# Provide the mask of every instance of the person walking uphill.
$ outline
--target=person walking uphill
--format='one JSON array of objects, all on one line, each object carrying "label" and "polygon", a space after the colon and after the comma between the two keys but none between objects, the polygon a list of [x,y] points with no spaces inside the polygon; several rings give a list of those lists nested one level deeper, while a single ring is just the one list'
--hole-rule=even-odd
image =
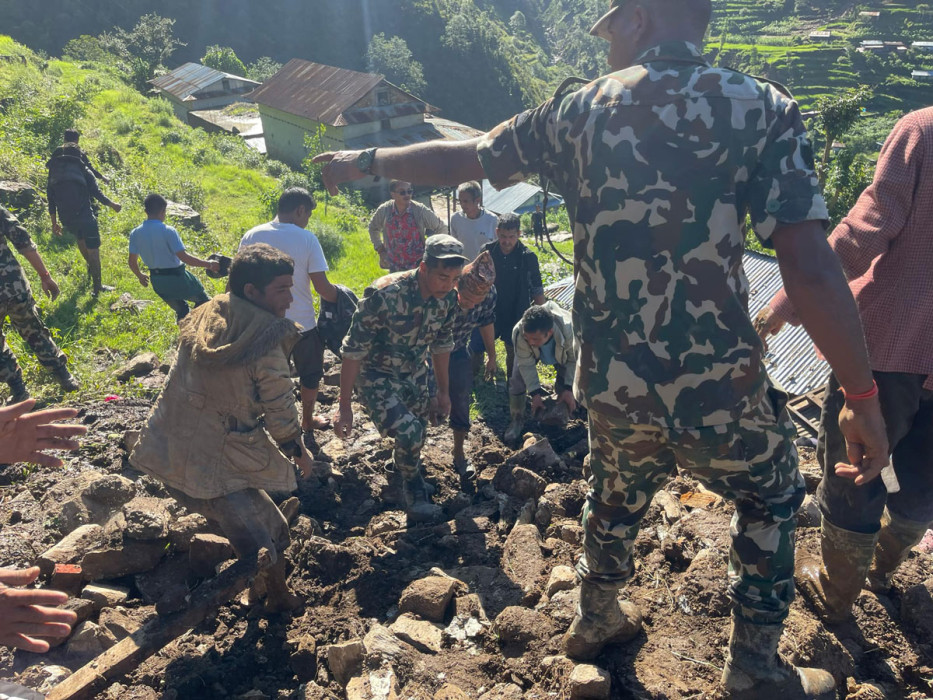
[{"label": "person walking uphill", "polygon": [[162,481],[179,503],[217,523],[240,558],[254,558],[265,548],[272,560],[257,578],[252,590],[254,599],[265,593],[267,612],[292,609],[300,603],[287,587],[284,552],[290,540],[287,522],[266,491],[287,492],[296,489],[295,464],[304,476],[310,475],[311,458],[301,445],[301,431],[287,356],[298,337],[298,328],[284,316],[292,300],[293,260],[267,245],[257,244],[240,250],[231,263],[228,294],[220,294],[193,310],[180,328],[178,356],[130,459],[132,465]]},{"label": "person walking uphill", "polygon": [[427,360],[430,353],[437,387],[436,405],[432,411],[439,417],[448,416],[451,406],[449,392],[449,361],[457,312],[458,296],[455,288],[465,262],[460,241],[442,233],[427,239],[423,261],[417,269],[388,275],[378,279],[365,290],[343,344],[339,407],[335,413],[334,430],[338,437],[348,438],[354,422],[351,400],[354,386],[363,405],[382,435],[394,438],[393,466],[402,476],[403,493],[409,522],[436,520],[441,514],[440,507],[431,503],[422,472],[421,456],[431,407]]},{"label": "person walking uphill", "polygon": [[[747,287],[741,266],[746,215],[760,239],[776,251],[786,288],[808,330],[848,392],[862,395],[873,387],[856,306],[824,234],[827,212],[813,167],[812,152],[796,103],[770,84],[707,63],[700,49],[712,12],[711,0],[613,0],[592,32],[608,41],[610,74],[572,89],[565,83],[552,99],[503,123],[479,139],[452,144],[432,143],[379,151],[369,168],[375,174],[441,185],[485,176],[500,189],[537,172],[551,181],[565,198],[573,225],[575,276],[573,325],[580,347],[574,382],[575,396],[588,410],[592,476],[584,512],[583,553],[576,568],[581,579],[578,613],[564,638],[564,651],[578,660],[596,657],[607,643],[632,638],[641,628],[640,614],[632,603],[618,604],[618,592],[633,572],[633,546],[641,521],[655,493],[678,466],[690,470],[711,489],[735,502],[728,592],[733,601],[732,629],[722,678],[725,694],[733,698],[834,698],[834,678],[822,670],[796,668],[778,654],[778,645],[793,594],[794,515],[806,493],[793,444],[795,433],[781,395],[770,383],[762,363],[763,347],[748,316]],[[852,463],[866,481],[876,477],[887,461],[887,444],[878,401],[867,400],[844,410],[840,420]],[[356,151],[317,155],[327,187],[362,176]]]},{"label": "person walking uphill", "polygon": [[80,387],[67,368],[67,358],[54,342],[50,332],[39,316],[34,297],[19,262],[10,249],[10,244],[27,259],[39,275],[43,291],[53,300],[59,296],[59,287],[47,269],[42,258],[28,233],[8,210],[0,205],[0,381],[7,383],[11,393],[10,403],[18,403],[29,398],[30,394],[24,382],[22,372],[12,351],[2,334],[2,320],[8,317],[12,325],[31,348],[40,363],[50,371],[65,391],[77,391]]},{"label": "person walking uphill", "polygon": [[[832,374],[826,387],[817,453],[824,474],[816,495],[823,515],[821,529],[821,559],[803,555],[797,562],[797,585],[825,621],[838,622],[850,617],[851,608],[866,581],[871,591],[888,592],[895,571],[933,523],[933,275],[933,107],[907,114],[895,126],[881,150],[874,180],[828,239],[837,254],[855,297],[865,330],[869,356],[893,456],[893,466],[901,490],[889,493],[881,480],[867,481],[836,465],[846,462],[846,441],[839,428],[839,412],[858,405],[860,398],[840,391],[840,378]],[[763,339],[779,330],[786,321],[798,324],[797,304],[780,291],[756,321]]]},{"label": "person walking uphill", "polygon": [[[412,201],[413,189],[410,183],[393,179],[389,189],[391,199],[378,207],[371,218],[369,225],[369,232],[372,243],[380,259],[380,266],[392,272],[409,270],[418,266],[422,259],[426,238],[436,234],[447,234],[447,227],[431,209],[417,202]],[[372,149],[362,154],[375,153],[377,149]]]}]

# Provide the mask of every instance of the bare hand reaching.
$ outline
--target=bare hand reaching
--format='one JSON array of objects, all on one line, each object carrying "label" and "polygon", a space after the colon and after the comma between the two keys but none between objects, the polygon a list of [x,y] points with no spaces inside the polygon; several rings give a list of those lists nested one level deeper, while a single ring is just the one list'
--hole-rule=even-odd
[{"label": "bare hand reaching", "polygon": [[47,450],[77,450],[80,444],[71,438],[85,434],[87,430],[86,426],[53,423],[57,421],[72,418],[77,415],[76,409],[53,409],[31,413],[27,412],[35,406],[35,400],[31,399],[20,403],[0,408],[0,462],[30,462],[49,467],[61,466],[62,460],[46,453]]},{"label": "bare hand reaching", "polygon": [[367,177],[367,173],[362,172],[357,166],[357,160],[361,151],[339,151],[322,153],[313,158],[312,162],[318,164],[323,162],[322,177],[325,187],[331,195],[338,195],[338,185]]},{"label": "bare hand reaching", "polygon": [[854,480],[856,485],[863,485],[877,477],[889,461],[889,445],[879,400],[876,396],[870,399],[855,401],[845,404],[839,414],[839,424],[846,441],[847,456],[850,464],[839,463],[835,465],[835,472],[838,476]]},{"label": "bare hand reaching", "polygon": [[26,570],[0,569],[0,645],[10,646],[41,654],[49,650],[49,642],[42,638],[62,638],[68,635],[77,618],[74,612],[62,610],[53,607],[67,602],[68,594],[58,591],[20,588],[34,582],[40,573],[38,566]]}]

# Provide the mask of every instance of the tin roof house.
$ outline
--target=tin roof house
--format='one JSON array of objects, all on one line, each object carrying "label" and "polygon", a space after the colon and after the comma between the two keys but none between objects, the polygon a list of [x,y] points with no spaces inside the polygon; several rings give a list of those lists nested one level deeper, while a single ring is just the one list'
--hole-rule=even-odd
[{"label": "tin roof house", "polygon": [[243,77],[223,72],[200,64],[189,62],[167,73],[149,81],[153,88],[171,103],[175,114],[184,121],[188,122],[188,113],[192,111],[214,109],[226,106],[245,99],[245,95],[261,84]]}]

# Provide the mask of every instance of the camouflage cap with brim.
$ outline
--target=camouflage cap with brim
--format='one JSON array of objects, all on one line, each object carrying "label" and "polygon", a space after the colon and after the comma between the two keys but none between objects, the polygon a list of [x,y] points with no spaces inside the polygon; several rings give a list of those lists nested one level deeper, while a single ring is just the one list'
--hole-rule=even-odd
[{"label": "camouflage cap with brim", "polygon": [[600,17],[590,30],[590,34],[609,41],[611,38],[608,31],[608,27],[610,19],[626,0],[610,0],[610,8],[605,14]]},{"label": "camouflage cap with brim", "polygon": [[458,259],[465,263],[469,261],[463,254],[463,246],[461,242],[452,236],[445,234],[436,234],[426,239],[423,259],[426,261],[430,259],[445,260],[449,260]]}]

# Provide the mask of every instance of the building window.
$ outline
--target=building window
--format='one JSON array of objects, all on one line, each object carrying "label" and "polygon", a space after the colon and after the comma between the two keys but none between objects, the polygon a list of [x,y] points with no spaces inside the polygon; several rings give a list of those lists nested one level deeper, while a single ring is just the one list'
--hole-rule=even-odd
[{"label": "building window", "polygon": [[388,119],[384,119],[382,120],[381,121],[381,129],[384,130],[391,130],[391,121]]},{"label": "building window", "polygon": [[385,106],[389,104],[389,94],[388,90],[382,90],[377,93],[377,100],[379,106]]}]

